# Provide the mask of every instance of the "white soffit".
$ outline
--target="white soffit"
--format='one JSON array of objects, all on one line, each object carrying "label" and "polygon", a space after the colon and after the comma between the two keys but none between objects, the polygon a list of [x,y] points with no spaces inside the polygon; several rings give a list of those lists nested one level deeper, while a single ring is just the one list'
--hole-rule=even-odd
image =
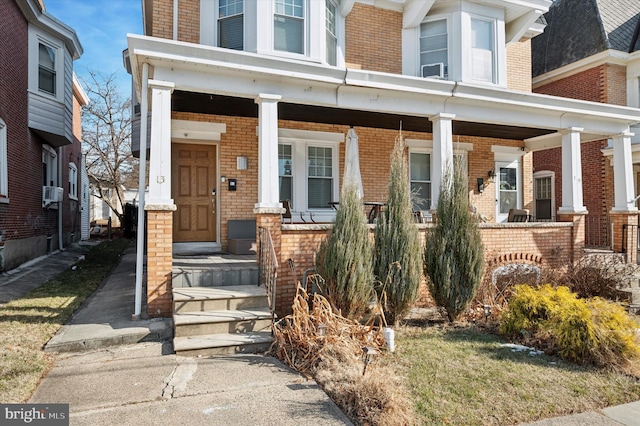
[{"label": "white soffit", "polygon": [[209,140],[220,141],[222,133],[226,133],[226,124],[220,123],[201,122],[184,120],[171,120],[171,135],[172,139],[201,140]]}]

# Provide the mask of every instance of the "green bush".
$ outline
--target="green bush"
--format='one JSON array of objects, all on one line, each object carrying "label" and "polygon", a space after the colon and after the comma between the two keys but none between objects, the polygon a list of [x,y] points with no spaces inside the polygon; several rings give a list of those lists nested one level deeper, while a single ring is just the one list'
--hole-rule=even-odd
[{"label": "green bush", "polygon": [[418,229],[415,223],[409,189],[408,171],[404,155],[404,139],[400,136],[396,141],[391,159],[391,165],[388,188],[389,197],[386,211],[382,212],[375,229],[374,260],[374,271],[380,284],[378,291],[384,303],[384,308],[386,319],[390,324],[397,325],[400,320],[405,317],[416,300],[422,272],[422,255]]},{"label": "green bush", "polygon": [[340,311],[343,316],[352,319],[360,319],[365,311],[374,294],[373,284],[372,251],[368,227],[362,209],[362,203],[358,196],[356,184],[348,183],[343,186],[339,207],[337,211],[334,225],[327,239],[322,242],[316,256],[316,271],[324,280],[320,290],[335,309]]},{"label": "green bush", "polygon": [[445,310],[449,321],[453,321],[461,315],[474,297],[483,276],[484,263],[482,239],[476,221],[471,212],[468,197],[468,185],[466,176],[459,166],[456,166],[443,177],[436,213],[436,226],[427,230],[424,258],[424,271],[429,280],[429,289],[436,304]]},{"label": "green bush", "polygon": [[568,287],[562,286],[555,288],[547,284],[539,288],[533,288],[527,285],[516,286],[514,294],[501,318],[501,332],[512,338],[528,337],[528,341],[535,341],[558,353],[562,357],[573,362],[600,366],[611,365],[622,365],[640,353],[636,339],[637,325],[627,314],[622,306],[597,297],[592,299],[579,299],[576,293],[571,292]]}]

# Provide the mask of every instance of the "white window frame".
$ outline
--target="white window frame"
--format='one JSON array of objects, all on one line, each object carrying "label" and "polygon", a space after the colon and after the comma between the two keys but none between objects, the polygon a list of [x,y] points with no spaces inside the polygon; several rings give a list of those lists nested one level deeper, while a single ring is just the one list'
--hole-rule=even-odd
[{"label": "white window frame", "polygon": [[446,15],[427,18],[417,26],[416,34],[417,62],[418,67],[417,72],[417,77],[422,77],[422,66],[428,64],[422,64],[421,54],[422,55],[420,44],[421,32],[421,25],[439,21],[445,21],[446,28],[447,44],[446,52],[447,54],[447,62],[444,67],[442,80],[448,80],[451,74],[450,69],[452,59],[451,54],[451,45],[452,41],[451,32],[451,19]]},{"label": "white window frame", "polygon": [[[338,23],[340,14],[338,5],[332,0],[325,0],[325,52],[326,50],[325,59],[327,64],[333,66],[337,66],[338,62],[339,50],[339,40],[338,33],[339,27]],[[335,57],[329,57],[329,47],[327,42],[330,37],[335,39]],[[332,23],[334,27],[332,32],[328,27],[330,22],[329,17],[330,9],[329,11],[328,5],[331,5],[333,9],[333,21]]]},{"label": "white window frame", "polygon": [[[41,32],[31,25],[29,28],[29,88],[30,92],[62,102],[64,98],[64,61],[65,53],[62,42],[58,40],[53,40],[48,34]],[[55,88],[55,95],[39,88],[39,47],[41,43],[55,50],[55,71],[56,75]]]},{"label": "white window frame", "polygon": [[[219,0],[215,2],[215,45],[219,47],[221,42],[220,37],[220,30],[221,28],[220,23],[222,20],[238,16],[238,14],[233,15],[222,18],[220,16],[220,2]],[[245,25],[245,19],[246,13],[245,8],[247,7],[247,3],[244,0],[240,0],[242,4],[243,10],[242,14],[241,14],[243,22],[243,34],[242,49],[238,50],[245,50],[246,43],[245,42],[245,33],[244,29]]]},{"label": "white window frame", "polygon": [[[294,0],[272,0],[272,13],[271,17],[273,25],[273,30],[271,39],[273,51],[284,55],[301,56],[308,56],[309,50],[308,44],[310,35],[309,33],[310,9],[308,0],[302,0],[302,17],[293,16],[293,15],[280,14],[276,12],[276,1],[296,1]],[[294,52],[286,50],[276,49],[275,30],[275,20],[277,16],[282,16],[291,19],[297,19],[302,21],[302,32],[303,36],[302,45],[302,52]]]},{"label": "white window frame", "polygon": [[[497,79],[497,51],[498,53],[497,44],[497,20],[495,19],[481,16],[470,15],[470,28],[469,51],[469,69],[471,80],[475,82],[488,83],[496,84]],[[477,49],[473,47],[473,22],[475,21],[489,23],[491,30],[491,57],[490,61],[491,67],[491,75],[488,79],[479,77],[475,73],[476,66],[475,55],[476,50],[480,51],[484,51],[484,49]]]},{"label": "white window frame", "polygon": [[332,201],[339,201],[339,187],[340,143],[344,142],[345,135],[340,133],[287,129],[280,128],[278,145],[290,145],[292,149],[292,202],[291,209],[294,214],[293,221],[300,221],[300,212],[304,216],[306,221],[310,221],[310,213],[314,213],[313,219],[317,222],[332,222],[335,218],[335,210],[328,205],[324,208],[308,208],[308,174],[307,159],[308,147],[323,147],[332,149]]},{"label": "white window frame", "polygon": [[[294,148],[291,143],[278,143],[278,161],[280,161],[280,146],[286,146],[290,147],[291,151],[290,168],[290,174],[288,175],[280,173],[280,167],[279,170],[279,180],[278,184],[280,190],[280,178],[287,177],[291,179],[291,197],[290,202],[293,202],[295,198],[295,193],[294,189],[295,185],[295,178],[294,171],[296,162],[294,152]],[[280,201],[284,201],[286,198],[279,193],[279,197]]]},{"label": "white window frame", "polygon": [[46,144],[42,146],[42,163],[46,165],[46,170],[47,176],[43,176],[43,186],[51,186],[58,187],[58,173],[57,154],[54,148]]},{"label": "white window frame", "polygon": [[8,162],[7,145],[7,127],[5,122],[0,118],[0,203],[8,203],[9,200],[8,195],[8,167],[7,160]]},{"label": "white window frame", "polygon": [[[409,150],[408,160],[409,184],[409,190],[411,190],[411,184],[413,181],[411,178],[411,154],[425,154],[429,155],[429,174],[432,178],[433,166],[433,150],[424,148],[413,148]],[[431,200],[431,190],[429,194],[419,194],[419,198],[429,199],[429,207],[425,210],[421,210],[425,216],[430,214],[431,207],[433,200]],[[431,179],[428,181],[430,185],[434,185]]]},{"label": "white window frame", "polygon": [[75,163],[71,162],[69,164],[69,173],[68,180],[69,186],[68,190],[69,198],[78,201],[78,169]]}]

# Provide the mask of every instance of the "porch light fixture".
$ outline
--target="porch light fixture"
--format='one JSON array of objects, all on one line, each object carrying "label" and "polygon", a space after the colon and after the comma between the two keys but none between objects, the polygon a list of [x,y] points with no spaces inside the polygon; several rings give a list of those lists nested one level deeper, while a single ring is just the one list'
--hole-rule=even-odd
[{"label": "porch light fixture", "polygon": [[367,367],[374,359],[379,353],[377,349],[373,347],[369,346],[364,346],[363,348],[362,346],[363,355],[363,357],[362,355],[364,365],[363,372],[363,376],[365,375]]},{"label": "porch light fixture", "polygon": [[236,158],[237,162],[237,170],[247,170],[248,166],[248,158],[245,156],[239,156]]},{"label": "porch light fixture", "polygon": [[496,175],[494,169],[492,169],[488,171],[488,179],[490,183],[493,183]]},{"label": "porch light fixture", "polygon": [[491,306],[486,304],[484,305],[483,306],[484,314],[485,318],[485,322],[487,322],[489,317],[491,313]]}]

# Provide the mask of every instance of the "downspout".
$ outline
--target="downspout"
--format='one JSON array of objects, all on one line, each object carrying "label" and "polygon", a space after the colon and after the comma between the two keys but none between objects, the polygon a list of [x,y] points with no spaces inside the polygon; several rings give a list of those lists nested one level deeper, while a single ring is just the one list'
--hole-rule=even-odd
[{"label": "downspout", "polygon": [[[58,239],[59,251],[64,251],[62,234],[63,228],[63,205],[64,195],[61,195],[63,199],[58,202]],[[57,180],[59,184],[62,184],[62,156],[59,147],[56,152],[57,152],[58,161]]]},{"label": "downspout", "polygon": [[141,111],[140,132],[139,195],[137,229],[136,272],[135,295],[135,308],[132,320],[138,320],[141,318],[142,300],[142,285],[144,266],[144,250],[145,220],[145,193],[146,171],[147,143],[148,100],[148,82],[149,66],[147,62],[143,63],[140,102]]}]

